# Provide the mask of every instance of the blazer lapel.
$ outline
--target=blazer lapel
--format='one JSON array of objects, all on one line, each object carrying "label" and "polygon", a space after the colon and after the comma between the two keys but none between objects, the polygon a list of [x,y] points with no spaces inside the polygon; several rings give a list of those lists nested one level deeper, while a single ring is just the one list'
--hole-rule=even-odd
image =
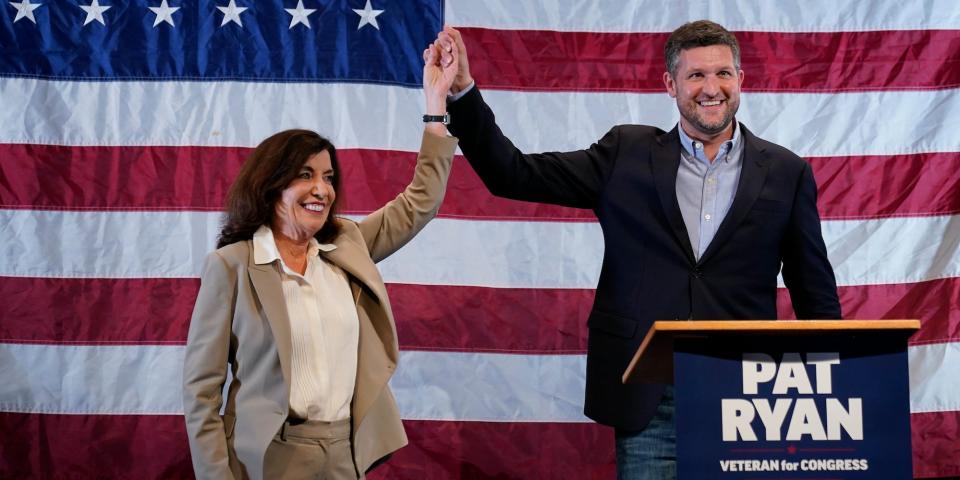
[{"label": "blazer lapel", "polygon": [[741,173],[735,197],[730,209],[719,227],[717,232],[707,249],[702,256],[699,263],[703,263],[711,257],[730,237],[749,212],[760,193],[764,184],[769,167],[762,149],[758,146],[753,135],[741,124],[737,127],[742,129],[744,145],[743,159]]},{"label": "blazer lapel", "polygon": [[274,264],[258,265],[254,263],[253,248],[251,243],[248,269],[250,278],[265,313],[276,343],[281,369],[286,385],[291,385],[292,340],[290,323],[282,290],[280,275]]},{"label": "blazer lapel", "polygon": [[669,133],[656,137],[651,157],[651,163],[656,189],[659,196],[661,205],[674,235],[690,262],[694,263],[694,256],[677,198],[676,193],[676,184],[680,158],[679,126],[674,128]]},{"label": "blazer lapel", "polygon": [[[322,256],[348,273],[373,292],[381,303],[385,303],[387,296],[381,276],[370,258],[365,246],[358,245],[350,241],[345,235],[341,235],[334,243],[337,248],[327,252],[321,251]],[[354,299],[356,302],[358,293],[354,290]]]}]

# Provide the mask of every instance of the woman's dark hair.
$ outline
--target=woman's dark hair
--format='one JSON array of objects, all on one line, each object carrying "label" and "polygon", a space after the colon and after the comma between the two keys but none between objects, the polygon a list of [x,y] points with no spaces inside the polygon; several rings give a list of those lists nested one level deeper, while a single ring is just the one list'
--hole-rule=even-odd
[{"label": "woman's dark hair", "polygon": [[260,143],[245,161],[228,193],[226,201],[226,217],[217,244],[218,248],[240,241],[251,239],[259,226],[271,224],[275,214],[275,204],[283,191],[297,176],[303,166],[311,156],[325,151],[329,153],[334,174],[332,184],[337,196],[336,201],[328,207],[330,211],[327,221],[314,237],[321,243],[329,243],[340,233],[340,225],[335,215],[342,200],[340,189],[341,177],[335,148],[329,140],[312,131],[294,129],[276,133]]}]

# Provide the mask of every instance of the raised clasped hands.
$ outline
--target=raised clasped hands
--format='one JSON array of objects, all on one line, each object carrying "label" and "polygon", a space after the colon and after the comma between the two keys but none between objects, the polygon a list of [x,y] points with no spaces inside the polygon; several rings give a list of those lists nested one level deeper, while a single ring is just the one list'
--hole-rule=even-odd
[{"label": "raised clasped hands", "polygon": [[450,52],[457,55],[457,69],[450,92],[451,94],[455,94],[463,90],[471,85],[473,81],[470,71],[467,53],[462,37],[459,31],[451,27],[447,26],[439,33],[434,45],[442,52]]},{"label": "raised clasped hands", "polygon": [[423,83],[427,106],[427,114],[436,115],[443,115],[446,111],[446,97],[453,85],[459,70],[459,56],[457,50],[451,46],[444,46],[434,42],[423,51],[424,66],[423,77]]}]

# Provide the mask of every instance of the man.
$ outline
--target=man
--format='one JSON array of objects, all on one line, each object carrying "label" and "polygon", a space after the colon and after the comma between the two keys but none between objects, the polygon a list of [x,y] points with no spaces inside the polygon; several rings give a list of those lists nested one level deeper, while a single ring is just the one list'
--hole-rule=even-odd
[{"label": "man", "polygon": [[743,77],[738,43],[732,34],[714,22],[698,21],[681,26],[671,34],[665,46],[666,71],[662,77],[668,94],[675,99],[682,119],[670,133],[644,125],[617,125],[591,147],[576,152],[523,154],[502,134],[471,77],[465,48],[458,32],[448,27],[436,40],[445,51],[459,50],[460,69],[450,97],[451,132],[459,138],[461,150],[492,193],[507,198],[592,209],[603,227],[605,252],[589,325],[585,415],[615,429],[619,478],[674,478],[675,458],[672,388],[662,385],[622,385],[621,376],[652,322],[659,319],[776,319],[777,276],[781,271],[798,318],[841,318],[835,280],[822,237],[816,203],[816,186],[809,164],[788,150],[757,137],[735,120]]}]

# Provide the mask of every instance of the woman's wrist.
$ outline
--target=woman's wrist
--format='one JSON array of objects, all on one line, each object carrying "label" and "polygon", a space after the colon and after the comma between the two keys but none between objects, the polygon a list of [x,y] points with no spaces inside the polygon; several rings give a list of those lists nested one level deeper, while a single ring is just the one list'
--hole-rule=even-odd
[{"label": "woman's wrist", "polygon": [[443,115],[447,113],[446,108],[446,96],[445,94],[441,96],[427,96],[426,101],[426,110],[424,113],[428,115]]},{"label": "woman's wrist", "polygon": [[425,124],[425,131],[433,134],[439,136],[447,136],[448,132],[445,124],[438,122],[430,122]]}]

